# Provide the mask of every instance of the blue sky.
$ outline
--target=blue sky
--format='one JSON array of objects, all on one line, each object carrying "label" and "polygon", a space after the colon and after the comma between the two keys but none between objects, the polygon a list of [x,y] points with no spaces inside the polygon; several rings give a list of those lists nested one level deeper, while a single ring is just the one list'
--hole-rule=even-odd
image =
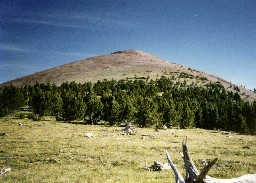
[{"label": "blue sky", "polygon": [[219,76],[238,85],[242,85],[249,89],[256,88],[256,0],[143,0],[17,0],[0,0],[0,83],[46,69],[73,61],[126,49],[136,49],[143,50],[166,60],[180,64],[212,74]]}]

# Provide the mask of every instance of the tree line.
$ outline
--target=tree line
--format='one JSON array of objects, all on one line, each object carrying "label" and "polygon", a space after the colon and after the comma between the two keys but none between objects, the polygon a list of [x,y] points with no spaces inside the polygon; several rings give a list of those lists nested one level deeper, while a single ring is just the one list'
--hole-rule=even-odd
[{"label": "tree line", "polygon": [[256,101],[252,102],[248,102],[240,97],[238,87],[234,92],[226,90],[220,83],[208,83],[203,86],[198,86],[194,83],[188,84],[185,82],[175,82],[169,78],[163,76],[159,79],[151,80],[152,81],[139,79],[133,80],[105,80],[94,83],[88,82],[83,84],[72,82],[70,83],[66,82],[59,86],[50,83],[46,84],[38,83],[32,86],[26,86],[20,87],[8,86],[0,89],[0,116],[2,117],[12,113],[24,106],[29,106],[33,108],[33,112],[38,116],[53,115],[58,120],[64,121],[83,120],[87,123],[91,123],[95,124],[102,122],[112,125],[118,125],[125,122],[130,122],[142,127],[147,127],[152,126],[159,128],[165,126],[169,127],[192,128],[217,129],[234,131],[244,133],[255,133],[256,129]]}]

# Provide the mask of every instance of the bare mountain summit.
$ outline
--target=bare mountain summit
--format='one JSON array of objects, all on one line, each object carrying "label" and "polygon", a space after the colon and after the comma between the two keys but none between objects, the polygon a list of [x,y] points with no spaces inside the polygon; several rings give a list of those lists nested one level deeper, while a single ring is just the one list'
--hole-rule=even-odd
[{"label": "bare mountain summit", "polygon": [[223,86],[229,90],[234,90],[235,87],[239,88],[241,95],[250,100],[256,100],[256,94],[241,87],[236,86],[218,77],[208,74],[177,64],[166,61],[140,50],[124,50],[105,55],[93,57],[63,65],[39,72],[6,82],[0,85],[0,86],[15,85],[13,86],[31,85],[37,82],[42,83],[50,82],[59,85],[64,82],[70,82],[74,81],[80,83],[89,82],[95,82],[106,79],[109,80],[113,79],[117,80],[124,79],[133,79],[137,78],[141,79],[145,78],[154,79],[164,76],[171,78],[176,82],[185,82],[188,84],[194,83],[199,85],[203,85],[208,82],[216,83],[217,82],[221,83]]}]

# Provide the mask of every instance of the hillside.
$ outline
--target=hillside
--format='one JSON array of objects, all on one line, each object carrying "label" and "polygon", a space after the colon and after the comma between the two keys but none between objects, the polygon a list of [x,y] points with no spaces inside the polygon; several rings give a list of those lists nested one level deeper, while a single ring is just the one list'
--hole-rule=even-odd
[{"label": "hillside", "polygon": [[182,82],[186,81],[187,85],[193,82],[199,85],[209,82],[220,83],[229,90],[233,90],[239,88],[241,96],[249,100],[256,100],[256,94],[241,87],[236,86],[225,80],[216,76],[212,75],[184,66],[166,61],[156,57],[143,51],[135,50],[124,50],[105,55],[93,57],[63,65],[39,72],[29,75],[10,81],[1,84],[0,86],[15,85],[13,86],[31,85],[37,82],[42,83],[50,82],[59,85],[64,82],[70,82],[74,81],[80,83],[89,82],[95,82],[106,79],[109,80],[113,79],[117,80],[124,79],[146,78],[155,79],[164,76],[172,78],[175,82]]}]

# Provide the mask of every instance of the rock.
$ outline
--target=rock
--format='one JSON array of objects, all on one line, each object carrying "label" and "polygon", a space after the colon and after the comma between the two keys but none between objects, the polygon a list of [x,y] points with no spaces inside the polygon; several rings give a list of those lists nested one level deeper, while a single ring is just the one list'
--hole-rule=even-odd
[{"label": "rock", "polygon": [[7,136],[7,133],[6,132],[2,132],[1,131],[0,136]]},{"label": "rock", "polygon": [[0,176],[2,176],[6,173],[11,172],[11,168],[3,168],[0,172]]},{"label": "rock", "polygon": [[169,163],[163,163],[154,161],[153,168],[154,171],[168,170],[172,168],[171,167]]},{"label": "rock", "polygon": [[84,136],[88,138],[91,138],[95,135],[92,133],[86,133]]}]

